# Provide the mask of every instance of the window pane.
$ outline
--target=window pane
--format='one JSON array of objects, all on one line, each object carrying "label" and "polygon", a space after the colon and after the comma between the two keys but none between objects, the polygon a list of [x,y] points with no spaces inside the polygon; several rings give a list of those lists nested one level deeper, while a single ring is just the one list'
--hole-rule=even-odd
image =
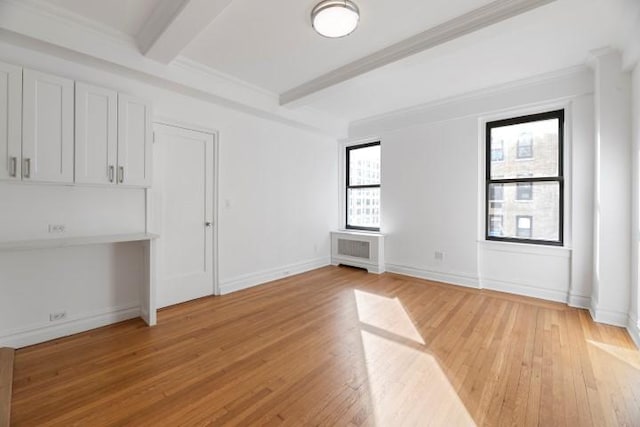
[{"label": "window pane", "polygon": [[[515,178],[521,176],[544,177],[557,176],[559,172],[558,166],[559,162],[559,138],[558,129],[559,123],[558,119],[551,119],[539,121],[492,128],[491,133],[492,148],[491,179],[502,178]],[[500,161],[494,160],[493,148],[500,145],[495,141],[502,141],[504,156]]]},{"label": "window pane", "polygon": [[532,200],[533,196],[532,192],[532,188],[533,188],[531,183],[518,183],[517,185],[516,183],[517,189],[516,199],[520,201],[528,200]]},{"label": "window pane", "polygon": [[503,184],[491,184],[489,187],[489,201],[503,201],[504,199],[504,189]]},{"label": "window pane", "polygon": [[[560,207],[559,182],[538,182],[523,184],[529,187],[527,195],[531,199],[521,200],[517,197],[522,195],[522,184],[502,184],[503,201],[499,204],[489,204],[489,214],[488,235],[494,237],[517,238],[551,241],[559,241]],[[498,217],[501,218],[501,227],[497,226]]]},{"label": "window pane", "polygon": [[516,236],[524,238],[531,238],[532,234],[532,226],[533,218],[530,216],[524,216],[518,215],[520,216],[516,216]]},{"label": "window pane", "polygon": [[347,189],[347,225],[354,227],[380,228],[380,188],[364,188],[362,189]]},{"label": "window pane", "polygon": [[489,236],[494,236],[494,237],[498,236],[498,237],[503,235],[503,215],[490,215],[489,228]]},{"label": "window pane", "polygon": [[492,162],[496,162],[503,161],[504,159],[504,141],[500,140],[492,140],[491,149],[491,160]]},{"label": "window pane", "polygon": [[349,150],[349,185],[365,185],[380,184],[380,145],[373,146]]}]

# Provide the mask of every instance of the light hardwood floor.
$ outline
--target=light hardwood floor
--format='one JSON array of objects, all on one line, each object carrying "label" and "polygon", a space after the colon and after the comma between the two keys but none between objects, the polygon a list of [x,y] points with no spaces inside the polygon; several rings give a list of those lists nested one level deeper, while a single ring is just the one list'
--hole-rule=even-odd
[{"label": "light hardwood floor", "polygon": [[0,348],[0,427],[5,427],[9,426],[10,414],[10,404],[12,392],[12,384],[14,353],[15,355],[14,349],[4,348]]},{"label": "light hardwood floor", "polygon": [[206,298],[160,311],[158,327],[148,328],[138,319],[16,351],[11,425],[264,425],[444,425],[508,425],[573,426],[640,425],[640,356],[625,330],[594,323],[587,312],[562,305],[492,292],[478,291],[390,274],[378,276],[347,268],[328,267],[223,297]]}]

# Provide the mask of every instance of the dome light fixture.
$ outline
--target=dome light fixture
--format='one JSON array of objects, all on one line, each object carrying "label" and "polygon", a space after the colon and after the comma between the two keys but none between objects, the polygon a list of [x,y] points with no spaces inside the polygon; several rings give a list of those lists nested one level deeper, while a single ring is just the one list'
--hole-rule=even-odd
[{"label": "dome light fixture", "polygon": [[359,10],[356,4],[350,0],[324,0],[317,4],[312,11],[311,15],[312,25],[316,32],[325,37],[332,38],[338,38],[346,36],[350,34],[357,28],[359,21]]}]

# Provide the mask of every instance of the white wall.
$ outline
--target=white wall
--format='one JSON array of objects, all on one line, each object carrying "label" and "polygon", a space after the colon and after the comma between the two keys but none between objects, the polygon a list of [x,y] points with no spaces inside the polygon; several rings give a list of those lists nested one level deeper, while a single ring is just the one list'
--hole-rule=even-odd
[{"label": "white wall", "polygon": [[[477,261],[476,244],[477,224],[476,215],[477,197],[477,155],[477,120],[471,117],[405,128],[386,133],[381,137],[382,175],[382,231],[386,236],[385,254],[388,271],[400,271],[407,267],[450,276],[459,276],[456,282],[477,281]],[[436,260],[433,254],[437,251],[445,253],[442,262]]]},{"label": "white wall", "polygon": [[633,167],[632,178],[632,217],[631,248],[631,295],[629,307],[629,329],[637,344],[640,348],[640,305],[639,301],[640,297],[640,204],[640,64],[637,64],[632,74],[632,117],[633,133],[632,156]]},{"label": "white wall", "polygon": [[48,234],[48,225],[53,224],[65,225],[65,237],[133,233],[145,230],[145,198],[143,189],[120,189],[83,186],[72,186],[24,183],[0,183],[0,194],[2,198],[2,212],[0,212],[0,241],[10,241],[30,239],[39,239],[60,236]]},{"label": "white wall", "polygon": [[[337,226],[337,157],[333,138],[182,95],[97,67],[95,61],[83,62],[81,57],[75,62],[0,41],[0,60],[111,88],[150,100],[156,116],[219,131],[220,144],[219,161],[219,215],[217,219],[219,234],[219,280],[223,293],[329,263],[329,230]],[[126,256],[137,251],[141,244],[105,245],[71,250],[0,253],[0,300],[14,309],[0,309],[0,345],[7,334],[47,326],[49,313],[66,309],[70,318],[82,320],[139,304],[138,295],[130,292],[141,279],[137,256]],[[46,225],[64,223],[70,235],[76,235],[144,231],[144,190],[109,190],[92,187],[41,186],[18,184],[0,184],[0,239],[48,238]],[[37,276],[26,269],[38,269]],[[87,280],[94,275],[105,279]]]},{"label": "white wall", "polygon": [[[0,346],[19,347],[100,326],[139,315],[140,291],[144,278],[144,252],[142,243],[122,243],[118,244],[7,252],[0,252],[0,342]],[[51,322],[48,315],[65,311],[67,316],[63,321]]]},{"label": "white wall", "polygon": [[[594,145],[593,130],[593,74],[583,67],[510,85],[353,124],[350,131],[351,140],[380,138],[382,145],[382,231],[386,236],[385,254],[388,270],[468,286],[487,288],[561,301],[587,307],[591,291],[592,252],[593,160]],[[484,146],[483,125],[485,121],[531,113],[564,107],[567,113],[566,132],[565,248],[489,242],[483,242],[484,225]],[[444,260],[436,261],[434,251],[444,252]]]},{"label": "white wall", "polygon": [[249,121],[240,119],[221,132],[220,175],[220,259],[220,281],[223,292],[284,276],[304,268],[329,264],[330,250],[329,231],[337,227],[337,160],[335,148],[335,141],[257,119],[247,127]]},{"label": "white wall", "polygon": [[602,49],[592,53],[592,62],[595,72],[595,127],[596,153],[594,171],[595,189],[594,198],[594,286],[591,307],[592,315],[598,321],[624,326],[628,325],[628,312],[630,295],[631,267],[630,259],[631,243],[630,235],[631,215],[631,121],[631,82],[629,73],[622,71],[622,54],[612,49]]},{"label": "white wall", "polygon": [[571,284],[569,294],[569,305],[585,308],[590,306],[590,301],[593,289],[593,257],[594,219],[592,214],[594,203],[594,187],[593,170],[595,159],[594,101],[593,96],[586,96],[579,102],[573,102],[571,110],[570,146],[569,147],[571,161],[569,170],[570,174],[571,205],[567,213],[570,217],[570,227],[571,255]]}]

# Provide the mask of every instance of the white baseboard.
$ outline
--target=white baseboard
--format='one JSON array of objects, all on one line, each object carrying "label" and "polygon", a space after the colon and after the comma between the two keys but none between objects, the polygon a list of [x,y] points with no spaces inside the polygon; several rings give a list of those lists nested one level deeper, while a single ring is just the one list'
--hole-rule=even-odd
[{"label": "white baseboard", "polygon": [[566,291],[536,287],[529,284],[509,282],[493,279],[479,278],[463,274],[438,272],[412,267],[393,264],[385,264],[388,272],[455,285],[479,289],[485,289],[568,304],[569,306],[589,310],[594,321],[611,325],[626,327],[636,343],[640,346],[640,332],[636,320],[633,324],[626,313],[600,309],[596,309],[597,301],[583,295],[570,294]]},{"label": "white baseboard", "polygon": [[479,289],[478,278],[474,276],[458,273],[446,273],[438,272],[412,267],[393,264],[386,264],[386,271],[403,275],[439,282],[461,286],[477,289]]},{"label": "white baseboard", "polygon": [[571,307],[585,309],[590,309],[591,305],[591,298],[586,296],[577,295],[573,294],[569,294],[568,299],[568,305]]},{"label": "white baseboard", "polygon": [[629,317],[628,313],[598,308],[597,306],[593,307],[588,308],[590,313],[595,322],[607,324],[615,326],[623,327],[627,327],[629,323]]},{"label": "white baseboard", "polygon": [[241,290],[256,286],[279,279],[302,273],[329,265],[331,262],[330,257],[323,257],[271,269],[243,275],[221,282],[220,287],[220,294],[224,295]]},{"label": "white baseboard", "polygon": [[[393,264],[386,264],[387,271],[399,274],[461,286],[479,289],[485,289],[558,302],[567,303],[569,299],[566,291],[563,291],[534,287],[527,284],[508,282],[492,279],[478,278],[470,275],[455,273],[446,273]],[[588,298],[576,295],[573,299],[573,304],[582,304],[590,300]]]},{"label": "white baseboard", "polygon": [[140,317],[140,306],[131,306],[117,307],[94,313],[82,315],[75,318],[53,324],[51,323],[43,323],[19,330],[6,332],[8,333],[0,332],[0,347],[4,347],[19,348],[32,345],[86,331],[133,318]]},{"label": "white baseboard", "polygon": [[640,326],[637,319],[631,313],[628,317],[627,329],[629,333],[637,348],[640,349]]},{"label": "white baseboard", "polygon": [[596,308],[598,304],[598,301],[596,297],[594,295],[591,300],[590,305],[588,308],[588,310],[592,319],[592,320],[596,321]]},{"label": "white baseboard", "polygon": [[481,278],[481,287],[485,289],[508,293],[529,297],[537,298],[550,301],[566,303],[568,302],[568,295],[566,291],[562,291],[535,287],[528,284],[499,281],[501,280]]}]

